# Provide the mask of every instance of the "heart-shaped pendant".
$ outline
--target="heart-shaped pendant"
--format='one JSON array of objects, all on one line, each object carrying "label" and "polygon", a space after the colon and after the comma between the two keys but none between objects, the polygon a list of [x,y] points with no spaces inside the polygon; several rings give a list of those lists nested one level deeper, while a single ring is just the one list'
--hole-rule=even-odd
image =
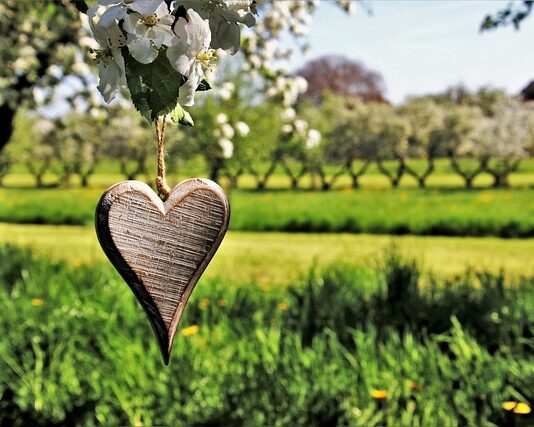
[{"label": "heart-shaped pendant", "polygon": [[230,214],[229,203],[222,189],[212,181],[204,179],[189,179],[177,185],[164,203],[147,184],[137,181],[127,181],[116,184],[107,190],[101,198],[96,211],[96,230],[99,241],[107,256],[134,293],[150,320],[163,356],[164,363],[168,365],[175,332],[190,294],[219,246],[227,230]]}]

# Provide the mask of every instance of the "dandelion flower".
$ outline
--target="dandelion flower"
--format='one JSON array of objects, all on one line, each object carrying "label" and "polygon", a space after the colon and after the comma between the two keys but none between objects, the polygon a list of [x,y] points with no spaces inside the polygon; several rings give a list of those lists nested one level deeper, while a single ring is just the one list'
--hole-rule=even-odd
[{"label": "dandelion flower", "polygon": [[208,307],[210,302],[209,299],[205,298],[203,298],[199,303],[198,307],[199,305],[200,310],[204,310]]},{"label": "dandelion flower", "polygon": [[190,326],[185,328],[181,331],[181,335],[185,337],[189,336],[193,336],[199,333],[199,329],[198,325],[192,325]]},{"label": "dandelion flower", "polygon": [[43,301],[41,299],[37,298],[33,299],[32,298],[31,305],[35,307],[41,307],[43,305]]},{"label": "dandelion flower", "polygon": [[517,414],[525,415],[530,413],[531,412],[531,408],[530,407],[527,403],[521,402],[519,404],[518,402],[514,409],[514,413]]},{"label": "dandelion flower", "polygon": [[372,398],[376,400],[386,400],[389,394],[386,390],[376,389],[372,389],[370,393]]},{"label": "dandelion flower", "polygon": [[507,411],[511,411],[517,406],[517,402],[513,401],[506,401],[502,403],[502,408]]},{"label": "dandelion flower", "polygon": [[278,304],[278,307],[280,311],[286,311],[289,307],[287,303],[283,302]]}]

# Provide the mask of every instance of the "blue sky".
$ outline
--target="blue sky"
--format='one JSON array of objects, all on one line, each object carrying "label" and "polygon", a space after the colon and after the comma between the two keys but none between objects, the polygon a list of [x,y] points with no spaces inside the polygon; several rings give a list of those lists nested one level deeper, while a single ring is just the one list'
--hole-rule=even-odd
[{"label": "blue sky", "polygon": [[306,57],[295,56],[291,64],[291,69],[300,66],[308,59],[327,54],[341,54],[361,61],[368,67],[380,72],[384,77],[387,90],[386,97],[394,103],[402,102],[406,95],[438,92],[450,85],[462,82],[472,89],[485,85],[502,88],[515,94],[534,78],[534,17],[528,18],[517,32],[511,27],[483,33],[479,33],[479,26],[485,15],[507,5],[508,1],[457,0],[439,1],[384,0],[367,2],[372,12],[370,16],[361,6],[355,15],[348,16],[325,0],[319,7],[310,31],[311,50]]}]

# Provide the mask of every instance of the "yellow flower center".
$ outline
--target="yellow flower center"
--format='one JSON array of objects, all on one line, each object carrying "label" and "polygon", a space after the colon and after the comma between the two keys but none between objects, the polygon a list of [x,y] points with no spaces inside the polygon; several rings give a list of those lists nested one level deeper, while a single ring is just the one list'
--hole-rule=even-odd
[{"label": "yellow flower center", "polygon": [[204,66],[208,67],[209,65],[209,61],[217,59],[217,57],[210,52],[203,52],[196,55],[196,59],[201,62]]},{"label": "yellow flower center", "polygon": [[159,21],[156,15],[154,14],[155,15],[150,15],[143,18],[143,23],[148,26],[152,26],[156,25]]},{"label": "yellow flower center", "polygon": [[112,57],[111,49],[91,49],[90,53],[91,52],[94,56],[94,59],[96,63],[106,65]]}]

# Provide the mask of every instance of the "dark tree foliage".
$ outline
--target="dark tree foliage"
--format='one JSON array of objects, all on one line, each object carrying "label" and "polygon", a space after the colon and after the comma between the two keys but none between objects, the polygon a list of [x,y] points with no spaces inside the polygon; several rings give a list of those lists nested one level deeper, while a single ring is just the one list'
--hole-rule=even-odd
[{"label": "dark tree foliage", "polygon": [[303,96],[315,102],[320,102],[324,93],[329,92],[336,95],[347,97],[356,97],[365,101],[386,102],[384,96],[385,86],[383,78],[378,72],[367,69],[361,62],[349,59],[345,57],[336,55],[329,55],[312,60],[306,63],[297,73],[308,81],[308,90]]},{"label": "dark tree foliage", "polygon": [[487,15],[484,19],[481,25],[481,31],[491,30],[503,26],[513,25],[516,30],[519,29],[521,23],[531,14],[534,4],[534,0],[523,0],[519,2],[512,2],[505,8],[492,15]]}]

